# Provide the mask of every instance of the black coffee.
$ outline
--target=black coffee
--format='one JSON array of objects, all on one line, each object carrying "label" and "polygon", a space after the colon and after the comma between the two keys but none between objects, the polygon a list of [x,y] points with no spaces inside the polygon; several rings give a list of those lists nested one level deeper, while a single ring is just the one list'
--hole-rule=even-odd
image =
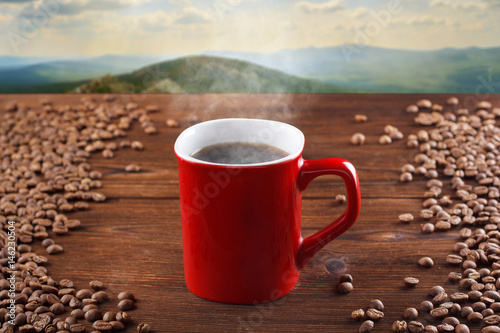
[{"label": "black coffee", "polygon": [[283,158],[289,155],[288,153],[278,148],[269,145],[254,143],[235,142],[233,143],[225,143],[208,146],[192,154],[191,156],[197,159],[209,162],[223,164],[249,164],[267,162]]}]

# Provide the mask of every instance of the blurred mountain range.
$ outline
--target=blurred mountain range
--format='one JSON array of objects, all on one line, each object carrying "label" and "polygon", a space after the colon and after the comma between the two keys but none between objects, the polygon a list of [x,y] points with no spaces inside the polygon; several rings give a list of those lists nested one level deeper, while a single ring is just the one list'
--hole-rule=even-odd
[{"label": "blurred mountain range", "polygon": [[[240,52],[208,52],[200,56],[165,56],[111,55],[89,58],[78,57],[61,59],[53,58],[0,56],[0,93],[42,92],[66,92],[89,89],[93,86],[97,90],[119,92],[190,92],[194,93],[217,92],[251,92],[276,93],[316,92],[323,93],[348,92],[412,93],[500,93],[500,48],[474,48],[421,51],[402,50],[350,45],[343,45],[335,47],[286,50],[268,54]],[[108,86],[99,86],[99,80],[106,81]]]}]

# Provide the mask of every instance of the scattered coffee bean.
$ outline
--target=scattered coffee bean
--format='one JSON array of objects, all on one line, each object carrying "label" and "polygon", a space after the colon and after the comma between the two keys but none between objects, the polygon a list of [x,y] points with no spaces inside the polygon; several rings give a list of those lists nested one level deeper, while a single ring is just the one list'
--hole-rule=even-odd
[{"label": "scattered coffee bean", "polygon": [[339,283],[348,282],[352,283],[353,281],[353,277],[349,274],[341,274],[339,277]]},{"label": "scattered coffee bean", "polygon": [[128,299],[134,301],[136,300],[134,294],[129,291],[123,291],[119,293],[117,297],[119,300]]},{"label": "scattered coffee bean", "polygon": [[62,253],[64,250],[62,246],[57,244],[53,244],[47,247],[47,252],[52,255]]},{"label": "scattered coffee bean", "polygon": [[414,287],[419,283],[419,279],[412,277],[406,277],[404,280],[405,285],[409,287]]},{"label": "scattered coffee bean", "polygon": [[98,291],[103,289],[104,288],[104,284],[103,282],[98,280],[94,280],[89,283],[89,285],[93,290]]},{"label": "scattered coffee bean", "polygon": [[142,150],[144,149],[144,145],[139,141],[135,141],[131,142],[131,148],[135,150]]},{"label": "scattered coffee bean", "polygon": [[369,303],[368,308],[370,308],[375,309],[380,311],[384,311],[385,308],[383,302],[381,300],[377,299],[372,299]]},{"label": "scattered coffee bean", "polygon": [[464,324],[460,324],[455,327],[455,333],[470,333],[469,327]]},{"label": "scattered coffee bean", "polygon": [[447,316],[449,312],[450,311],[446,308],[442,307],[437,307],[439,308],[435,308],[430,311],[430,315],[435,318],[443,318]]},{"label": "scattered coffee bean", "polygon": [[402,222],[408,223],[414,220],[414,216],[413,215],[409,213],[407,213],[399,215],[399,220]]},{"label": "scattered coffee bean", "polygon": [[405,172],[401,174],[400,178],[400,182],[404,182],[403,183],[412,181],[413,179],[413,178],[412,174],[408,172]]},{"label": "scattered coffee bean", "polygon": [[355,121],[359,123],[365,122],[369,119],[368,118],[366,115],[362,114],[356,114],[354,117]]},{"label": "scattered coffee bean", "polygon": [[335,201],[339,204],[343,204],[347,201],[347,197],[346,196],[342,194],[338,194],[337,196],[336,194]]},{"label": "scattered coffee bean", "polygon": [[93,322],[97,320],[101,320],[102,318],[102,313],[100,310],[96,309],[91,309],[85,313],[85,319],[90,322]]},{"label": "scattered coffee bean", "polygon": [[423,267],[430,268],[434,266],[434,261],[429,257],[423,257],[418,260],[418,264]]},{"label": "scattered coffee bean", "polygon": [[391,137],[385,134],[383,135],[379,138],[379,144],[384,145],[392,143],[392,141]]},{"label": "scattered coffee bean", "polygon": [[179,124],[177,120],[173,119],[168,119],[167,118],[166,123],[167,126],[172,128],[179,127]]},{"label": "scattered coffee bean", "polygon": [[95,300],[99,303],[103,303],[109,300],[109,298],[108,294],[104,291],[100,290],[102,291],[98,291],[93,294],[92,294],[91,298]]},{"label": "scattered coffee bean", "polygon": [[369,308],[366,312],[367,317],[371,319],[372,320],[377,321],[383,318],[384,317],[384,313],[381,311],[373,308]]},{"label": "scattered coffee bean", "polygon": [[408,331],[411,333],[423,333],[424,331],[424,326],[422,323],[415,321],[410,321],[408,324]]},{"label": "scattered coffee bean", "polygon": [[365,320],[367,321],[363,322],[359,328],[359,333],[370,333],[374,326],[374,322],[371,320]]},{"label": "scattered coffee bean", "polygon": [[357,321],[361,321],[364,318],[365,314],[364,310],[362,309],[359,309],[352,311],[351,316],[352,319]]},{"label": "scattered coffee bean", "polygon": [[137,328],[137,332],[140,333],[150,333],[151,331],[150,325],[145,323],[140,323]]},{"label": "scattered coffee bean", "polygon": [[429,234],[434,232],[435,228],[435,226],[431,223],[426,223],[422,225],[422,232],[425,233]]},{"label": "scattered coffee bean", "polygon": [[406,112],[411,113],[418,113],[419,109],[417,105],[409,105],[408,107],[407,105]]},{"label": "scattered coffee bean", "polygon": [[[344,283],[340,283],[337,287],[337,291],[342,294],[345,294],[350,292],[353,290],[353,286],[352,283],[348,282],[342,282]],[[128,310],[130,309],[122,308],[124,309],[120,308],[122,310]],[[125,301],[127,300],[122,300]]]},{"label": "scattered coffee bean", "polygon": [[392,332],[395,333],[406,333],[408,328],[407,322],[405,321],[395,321],[392,326]]},{"label": "scattered coffee bean", "polygon": [[361,133],[355,133],[351,138],[351,143],[354,145],[363,145],[365,142],[365,135],[364,135]]},{"label": "scattered coffee bean", "polygon": [[408,308],[404,311],[403,316],[404,318],[408,320],[413,320],[417,318],[418,318],[418,313],[417,309],[413,308]]},{"label": "scattered coffee bean", "polygon": [[125,169],[126,172],[140,172],[141,170],[140,166],[136,164],[130,164],[126,166]]}]

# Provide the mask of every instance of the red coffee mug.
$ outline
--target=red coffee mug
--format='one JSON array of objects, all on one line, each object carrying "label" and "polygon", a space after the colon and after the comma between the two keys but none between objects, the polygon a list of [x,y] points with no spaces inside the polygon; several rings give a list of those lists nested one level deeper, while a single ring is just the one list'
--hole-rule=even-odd
[{"label": "red coffee mug", "polygon": [[[360,207],[360,190],[358,177],[354,166],[344,159],[332,158],[306,161],[301,157],[304,145],[304,135],[297,128],[284,123],[266,120],[234,118],[214,120],[197,124],[183,131],[175,143],[175,151],[178,161],[185,279],[188,287],[193,293],[205,299],[228,303],[245,304],[263,302],[278,299],[292,290],[299,277],[299,271],[317,251],[351,227],[359,215]],[[346,210],[340,217],[323,229],[305,239],[301,238],[301,193],[315,177],[331,173],[342,177],[347,187],[348,200]],[[289,153],[286,157],[265,163],[245,164],[219,164],[202,161],[190,156],[197,151],[211,145],[230,142],[242,142],[266,144],[279,148]]]}]

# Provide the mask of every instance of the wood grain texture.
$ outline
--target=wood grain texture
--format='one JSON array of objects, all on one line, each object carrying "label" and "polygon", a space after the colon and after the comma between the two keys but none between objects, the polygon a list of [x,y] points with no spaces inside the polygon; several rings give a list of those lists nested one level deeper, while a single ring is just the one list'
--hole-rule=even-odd
[{"label": "wood grain texture", "polygon": [[[102,192],[108,196],[107,202],[92,204],[89,211],[75,213],[70,216],[82,220],[82,227],[66,236],[55,237],[57,242],[64,246],[65,253],[50,257],[49,270],[54,279],[70,278],[82,289],[93,279],[103,280],[113,296],[122,290],[131,290],[139,300],[138,309],[131,312],[136,322],[149,322],[156,332],[357,332],[359,324],[350,318],[351,310],[366,308],[371,299],[380,298],[386,306],[385,318],[376,324],[373,332],[389,332],[393,321],[400,319],[405,308],[417,305],[425,299],[429,288],[438,283],[456,291],[445,276],[453,269],[444,262],[458,236],[456,231],[426,235],[420,232],[422,220],[418,218],[410,224],[398,223],[398,214],[409,212],[418,215],[426,182],[422,177],[409,184],[399,184],[399,168],[412,159],[415,152],[407,148],[405,139],[383,147],[377,141],[387,123],[396,126],[406,135],[416,132],[420,127],[413,122],[413,116],[403,112],[406,106],[425,96],[417,95],[345,95],[116,95],[121,102],[134,101],[141,105],[158,104],[162,112],[151,114],[160,132],[155,135],[145,135],[136,122],[127,136],[129,140],[141,140],[146,147],[144,151],[119,150],[113,160],[106,160],[97,154],[90,158],[91,165],[104,173]],[[190,293],[184,285],[177,167],[173,149],[174,141],[181,131],[196,122],[224,117],[243,117],[272,119],[287,122],[301,129],[306,137],[305,158],[340,157],[350,160],[357,168],[361,182],[362,208],[359,219],[350,230],[320,251],[302,271],[299,283],[291,293],[278,301],[257,306],[227,305],[203,300]],[[340,178],[324,177],[313,182],[304,193],[303,208],[303,234],[314,234],[345,208],[334,203],[334,196],[345,191]],[[354,277],[354,292],[340,296],[335,290],[339,275],[345,271]],[[41,95],[0,95],[0,107],[11,99],[38,107]],[[51,95],[50,99],[56,104],[78,104],[82,95]],[[435,258],[436,266],[431,269],[420,268],[415,262],[424,254]],[[351,146],[350,139],[354,132],[363,132],[368,139],[364,146]],[[408,289],[403,282],[405,276],[416,276],[421,282],[416,288]],[[137,174],[124,173],[124,167],[130,163],[138,163],[143,171]],[[168,117],[180,120],[181,128],[167,128],[165,121]],[[353,115],[357,113],[367,114],[368,123],[356,123]],[[444,103],[448,95],[431,95],[433,102]],[[500,106],[500,96],[489,96],[489,100]],[[100,103],[103,96],[88,95]],[[40,245],[34,248],[44,253]],[[135,328],[129,327],[127,332],[134,332]],[[462,101],[468,96],[458,96]]]}]

